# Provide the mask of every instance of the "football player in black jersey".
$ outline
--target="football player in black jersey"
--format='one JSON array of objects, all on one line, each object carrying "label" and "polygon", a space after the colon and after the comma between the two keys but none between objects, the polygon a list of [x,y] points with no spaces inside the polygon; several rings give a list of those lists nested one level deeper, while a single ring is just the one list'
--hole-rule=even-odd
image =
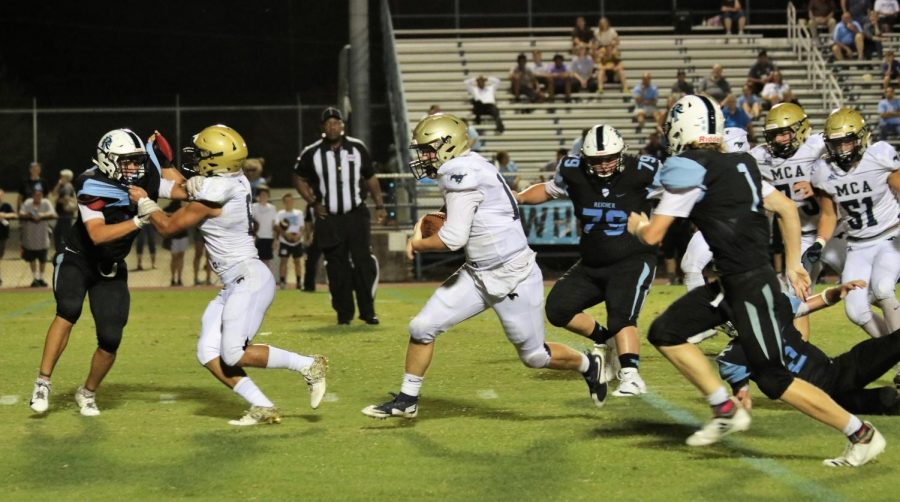
[{"label": "football player in black jersey", "polygon": [[[785,366],[781,334],[784,327],[783,302],[776,301],[780,286],[768,257],[769,224],[763,207],[778,214],[785,244],[786,274],[799,298],[807,298],[810,278],[800,263],[800,234],[799,217],[794,203],[761,179],[759,169],[753,157],[745,153],[722,153],[723,119],[720,107],[704,94],[682,97],[670,110],[666,123],[666,132],[672,154],[660,171],[659,180],[665,191],[651,219],[635,213],[629,216],[628,230],[646,244],[657,244],[675,217],[689,217],[709,243],[720,272],[720,280],[691,291],[671,305],[651,326],[648,338],[706,397],[713,410],[714,418],[687,439],[687,445],[700,446],[715,443],[727,434],[750,428],[750,416],[737,400],[731,397],[700,350],[686,340],[690,336],[731,319],[738,332],[737,340],[745,352],[759,389],[771,399],[780,399],[808,415],[844,433],[851,442],[842,455],[824,462],[828,466],[857,466],[865,464],[884,450],[884,437],[870,424],[847,412],[822,390],[794,376]],[[731,308],[728,314],[719,305],[723,299]]]},{"label": "football player in black jersey", "polygon": [[[30,404],[33,411],[43,414],[49,408],[50,378],[56,364],[66,346],[73,327],[80,317],[85,296],[89,297],[91,312],[95,320],[98,346],[93,356],[88,377],[74,395],[82,416],[99,416],[94,394],[114,362],[128,316],[130,303],[125,259],[140,228],[149,223],[149,215],[140,215],[138,208],[129,202],[128,185],[143,187],[154,200],[159,196],[186,198],[186,193],[173,179],[183,178],[173,169],[161,169],[159,156],[164,156],[166,165],[171,166],[171,147],[157,132],[146,147],[138,136],[130,129],[116,129],[103,135],[98,144],[93,167],[78,176],[74,182],[79,210],[78,218],[65,237],[63,249],[54,258],[53,288],[57,306],[56,315],[47,332],[38,378],[35,382]],[[162,170],[168,179],[162,181]]]},{"label": "football player in black jersey", "polygon": [[[597,344],[596,351],[606,351],[606,341],[614,336],[621,368],[618,374],[620,386],[613,394],[619,396],[635,396],[646,392],[646,387],[638,371],[639,359],[639,339],[636,322],[654,277],[657,261],[657,248],[642,243],[625,231],[629,212],[649,212],[648,190],[661,164],[656,158],[648,156],[635,157],[625,154],[627,148],[620,133],[611,126],[599,124],[586,131],[582,140],[581,155],[564,157],[560,162],[553,180],[531,186],[517,195],[518,204],[539,204],[561,196],[568,196],[573,203],[581,228],[580,259],[553,287],[546,301],[546,315],[551,324],[590,338]],[[606,329],[598,323],[585,310],[605,301],[608,313]]]}]

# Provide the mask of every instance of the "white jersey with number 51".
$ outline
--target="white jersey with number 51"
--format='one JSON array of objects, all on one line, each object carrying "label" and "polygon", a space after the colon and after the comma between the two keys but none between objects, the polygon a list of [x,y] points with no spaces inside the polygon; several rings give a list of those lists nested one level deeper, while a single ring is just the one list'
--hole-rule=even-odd
[{"label": "white jersey with number 51", "polygon": [[214,271],[219,275],[242,261],[258,257],[253,235],[251,207],[252,200],[250,183],[242,172],[235,175],[215,176],[206,179],[193,200],[208,202],[221,207],[220,215],[206,219],[199,228],[203,236],[210,264]]}]

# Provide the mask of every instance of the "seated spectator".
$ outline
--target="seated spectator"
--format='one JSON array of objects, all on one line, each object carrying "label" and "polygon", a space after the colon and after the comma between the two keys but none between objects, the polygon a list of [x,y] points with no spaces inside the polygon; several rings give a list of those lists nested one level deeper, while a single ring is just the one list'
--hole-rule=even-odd
[{"label": "seated spectator", "polygon": [[599,19],[597,30],[594,34],[593,44],[595,50],[601,48],[618,50],[619,42],[619,37],[617,31],[611,27],[609,20],[604,16]]},{"label": "seated spectator", "polygon": [[538,94],[543,98],[542,87],[552,100],[553,96],[553,78],[549,71],[551,64],[544,63],[542,59],[542,53],[539,49],[532,52],[532,60],[525,65],[532,73],[537,83]]},{"label": "seated spectator", "polygon": [[541,171],[546,178],[547,179],[551,179],[556,171],[558,165],[561,160],[568,155],[568,150],[564,148],[561,148],[556,151],[555,159],[548,162],[542,167]]},{"label": "seated spectator", "polygon": [[663,113],[657,109],[657,103],[659,95],[657,86],[651,83],[652,78],[651,73],[647,72],[643,74],[641,83],[634,87],[632,94],[634,98],[634,117],[638,123],[637,132],[640,132],[645,122],[646,116],[650,115],[653,119],[657,127],[657,131],[661,131],[663,117]]},{"label": "seated spectator", "polygon": [[538,83],[533,72],[527,67],[527,58],[524,53],[520,53],[517,57],[516,64],[510,69],[509,76],[511,84],[511,91],[516,101],[518,101],[523,93],[527,98],[529,102],[535,102],[540,99]]},{"label": "seated spectator", "polygon": [[514,161],[512,161],[508,152],[504,151],[497,151],[494,164],[500,174],[504,179],[511,190],[518,191],[520,182],[520,178],[518,174],[518,168]]},{"label": "seated spectator", "polygon": [[442,113],[442,110],[439,104],[432,104],[429,108],[425,115],[422,118],[440,113]]},{"label": "seated spectator", "polygon": [[647,144],[642,148],[641,153],[643,155],[649,155],[663,161],[668,157],[668,152],[666,147],[661,143],[661,134],[657,132],[652,132],[649,136]]},{"label": "seated spectator", "polygon": [[684,69],[678,69],[676,73],[676,81],[673,85],[670,92],[667,103],[667,109],[671,108],[677,100],[686,95],[692,95],[695,93],[693,83],[687,82],[686,73]]},{"label": "seated spectator", "polygon": [[608,50],[604,47],[595,51],[595,64],[598,69],[598,92],[603,92],[605,83],[619,83],[622,87],[624,93],[630,92],[625,74],[624,64],[621,60],[618,50]]},{"label": "seated spectator", "polygon": [[892,49],[888,49],[884,55],[884,60],[882,64],[881,69],[883,84],[883,88],[887,88],[891,83],[893,81],[900,86],[900,63],[895,58],[895,54]]},{"label": "seated spectator", "polygon": [[589,50],[591,49],[591,45],[594,37],[592,30],[586,26],[586,22],[584,16],[578,16],[575,21],[575,26],[572,32],[572,46],[573,54],[579,47],[583,47]]},{"label": "seated spectator", "polygon": [[500,83],[499,79],[492,77],[487,78],[483,75],[476,76],[478,77],[466,79],[464,83],[472,99],[473,107],[473,113],[475,116],[475,124],[481,124],[481,115],[488,115],[492,116],[495,122],[496,132],[501,135],[504,131],[504,126],[500,117],[500,113],[496,105],[496,90]]},{"label": "seated spectator", "polygon": [[886,142],[891,136],[895,137],[900,135],[900,99],[894,99],[894,87],[886,87],[884,98],[879,102],[878,106],[879,118],[879,139]]},{"label": "seated spectator", "polygon": [[866,20],[868,13],[872,6],[872,0],[841,0],[840,4],[841,6],[841,10],[845,13],[849,13],[852,20],[856,22],[861,26]]},{"label": "seated spectator", "polygon": [[900,14],[900,2],[897,0],[875,0],[874,7],[874,12],[876,13],[877,23],[880,27],[881,31],[885,33],[891,33],[893,30],[893,25],[897,22],[898,14]]},{"label": "seated spectator", "polygon": [[749,83],[748,83],[743,86],[741,95],[737,99],[737,105],[742,108],[749,117],[754,120],[760,116],[761,112],[761,98],[754,94]]},{"label": "seated spectator", "polygon": [[836,20],[834,15],[835,11],[835,7],[834,0],[810,0],[808,11],[808,27],[815,43],[819,43],[818,30],[822,27],[827,27],[827,33],[832,34],[836,24]]},{"label": "seated spectator", "polygon": [[596,75],[596,69],[593,59],[587,54],[587,50],[584,46],[576,48],[571,64],[571,74],[574,79],[575,92],[581,91],[596,92],[598,87]]},{"label": "seated spectator", "polygon": [[468,144],[471,151],[478,152],[482,150],[483,146],[480,135],[474,125],[470,124],[464,119],[461,120],[467,125],[467,130]]},{"label": "seated spectator", "polygon": [[746,19],[741,6],[740,0],[722,0],[720,11],[721,11],[721,20],[726,34],[733,34],[733,24],[736,22],[738,26],[738,34],[743,34],[746,21]]},{"label": "seated spectator", "polygon": [[855,48],[858,59],[862,60],[864,53],[864,39],[861,25],[852,18],[850,12],[844,12],[841,19],[832,34],[832,51],[836,60],[843,60],[852,56]]},{"label": "seated spectator", "polygon": [[866,22],[862,24],[862,33],[864,42],[863,46],[864,58],[869,59],[882,57],[882,30],[878,20],[877,14],[874,10],[869,12]]},{"label": "seated spectator", "polygon": [[767,51],[761,50],[758,55],[756,63],[749,69],[747,81],[751,86],[753,94],[759,94],[764,86],[769,80],[771,73],[775,70],[775,66],[768,60]]},{"label": "seated spectator", "polygon": [[565,63],[564,58],[561,54],[554,54],[553,63],[548,70],[553,79],[553,93],[557,94],[561,92],[564,93],[566,102],[571,102],[572,83],[575,80],[568,65]]},{"label": "seated spectator", "polygon": [[746,130],[751,139],[753,136],[753,124],[750,117],[742,108],[737,105],[737,99],[735,95],[729,94],[725,99],[721,107],[724,119],[724,128],[740,128]]},{"label": "seated spectator", "polygon": [[701,84],[701,91],[716,100],[717,103],[721,103],[727,95],[731,93],[731,88],[726,78],[724,77],[721,64],[715,64],[712,68],[711,74],[704,79]]},{"label": "seated spectator", "polygon": [[782,102],[788,102],[792,101],[789,84],[784,82],[780,71],[776,70],[772,74],[770,82],[766,84],[761,93],[761,96],[765,103],[768,109]]}]

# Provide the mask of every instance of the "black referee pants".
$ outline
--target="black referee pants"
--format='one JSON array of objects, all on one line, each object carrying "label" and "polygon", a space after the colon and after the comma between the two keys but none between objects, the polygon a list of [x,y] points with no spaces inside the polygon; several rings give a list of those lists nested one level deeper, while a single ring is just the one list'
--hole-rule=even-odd
[{"label": "black referee pants", "polygon": [[355,292],[360,319],[370,319],[375,317],[374,299],[378,270],[377,262],[371,250],[371,238],[370,215],[366,205],[362,205],[349,213],[338,215],[330,215],[323,219],[316,220],[315,234],[317,243],[324,255],[329,289],[332,299],[332,307],[336,311],[338,323],[348,323],[353,319],[355,310],[353,296]]}]

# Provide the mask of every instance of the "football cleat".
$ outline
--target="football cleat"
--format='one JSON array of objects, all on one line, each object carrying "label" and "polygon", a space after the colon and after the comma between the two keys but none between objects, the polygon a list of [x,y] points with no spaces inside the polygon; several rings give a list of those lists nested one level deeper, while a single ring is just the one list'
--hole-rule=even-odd
[{"label": "football cleat", "polygon": [[824,465],[832,467],[859,467],[873,460],[885,450],[886,442],[884,438],[876,428],[869,422],[864,422],[869,428],[868,436],[861,441],[856,443],[849,442],[841,456],[823,461]]},{"label": "football cleat", "polygon": [[75,394],[75,400],[80,410],[80,415],[87,417],[91,417],[100,415],[100,412],[96,404],[95,397],[95,393],[87,391],[83,386],[78,388]]},{"label": "football cleat", "polygon": [[594,403],[598,407],[603,407],[608,393],[608,385],[604,369],[606,364],[608,347],[604,345],[596,345],[591,352],[585,354],[589,360],[589,366],[587,371],[582,374],[588,386],[590,395]]},{"label": "football cleat", "polygon": [[32,396],[29,403],[32,410],[37,413],[43,413],[47,411],[49,407],[49,395],[51,391],[51,383],[39,378],[35,380]]},{"label": "football cleat", "polygon": [[308,367],[300,371],[308,387],[310,396],[310,406],[314,409],[318,408],[326,392],[326,375],[328,367],[328,361],[326,357],[322,355],[313,355],[314,362]]},{"label": "football cleat", "polygon": [[393,399],[380,405],[371,405],[363,409],[362,413],[370,417],[382,419],[392,417],[407,418],[411,419],[417,417],[417,406],[418,398],[406,395],[401,393],[394,395]]},{"label": "football cleat", "polygon": [[620,382],[619,386],[612,394],[618,397],[631,397],[641,395],[647,392],[645,383],[636,368],[622,368],[618,373],[618,378]]},{"label": "football cleat", "polygon": [[713,444],[721,440],[723,437],[732,433],[748,430],[752,421],[750,415],[733,396],[731,399],[735,406],[735,412],[733,416],[729,417],[725,417],[715,416],[700,429],[687,438],[686,444],[690,446],[705,446]]},{"label": "football cleat", "polygon": [[726,322],[716,327],[716,330],[724,334],[730,338],[736,338],[738,335],[738,331],[734,325],[731,321],[726,321]]},{"label": "football cleat", "polygon": [[898,371],[895,375],[893,379],[893,382],[896,388],[900,389],[900,371]]},{"label": "football cleat", "polygon": [[270,407],[253,406],[239,419],[231,420],[227,423],[234,426],[251,426],[263,424],[277,424],[281,423],[281,416],[278,409],[274,406]]},{"label": "football cleat", "polygon": [[708,330],[704,331],[687,338],[687,342],[696,345],[710,338],[714,337],[719,333],[713,329]]}]

